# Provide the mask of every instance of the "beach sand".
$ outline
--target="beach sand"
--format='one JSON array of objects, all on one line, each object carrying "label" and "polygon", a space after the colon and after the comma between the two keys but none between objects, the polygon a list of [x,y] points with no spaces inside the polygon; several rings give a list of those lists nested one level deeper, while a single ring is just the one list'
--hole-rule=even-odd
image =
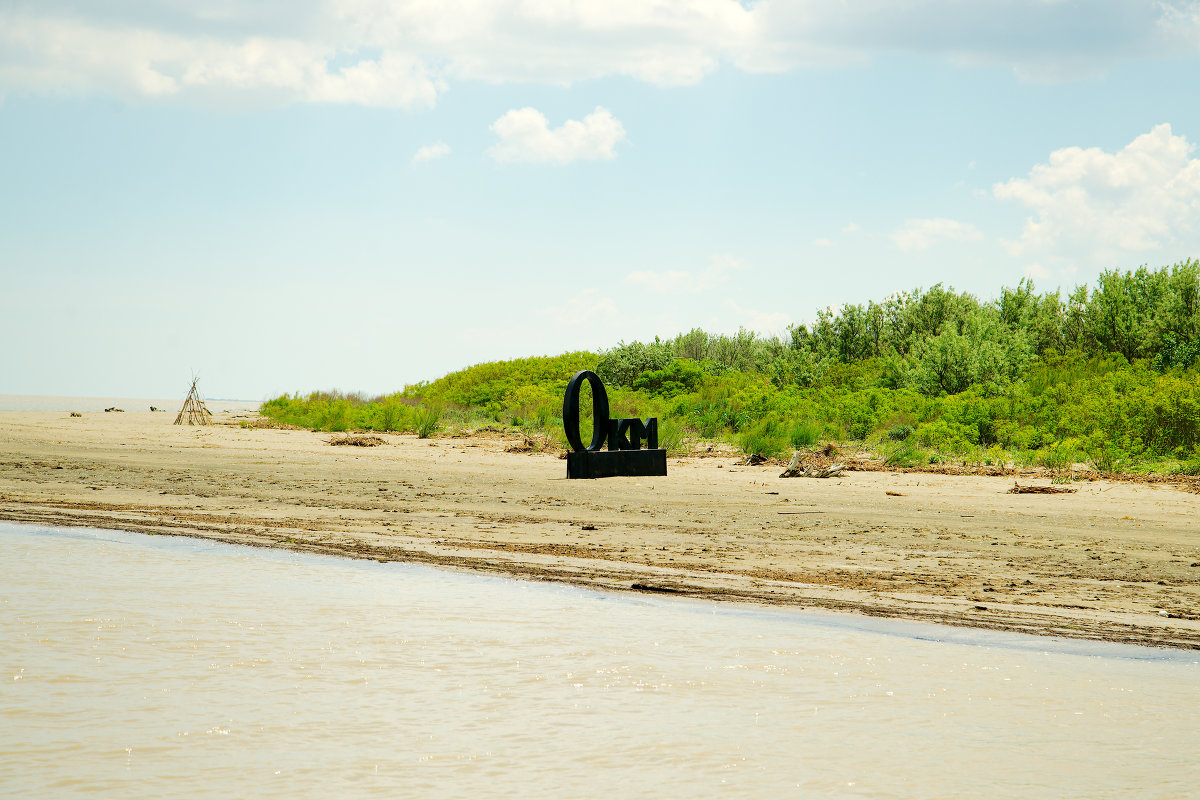
[{"label": "beach sand", "polygon": [[669,477],[567,481],[565,463],[554,455],[505,452],[511,441],[486,437],[421,440],[409,435],[386,435],[386,446],[332,447],[327,433],[236,426],[245,413],[218,414],[219,426],[173,426],[173,413],[0,412],[0,519],[52,525],[85,525],[381,560],[407,561],[623,591],[665,591],[693,597],[802,607],[1061,636],[1200,649],[1200,496],[1163,485],[1098,481],[1080,483],[1077,494],[1008,495],[1013,478],[854,471],[839,479],[779,479],[779,466],[741,466],[736,457],[669,459]]}]

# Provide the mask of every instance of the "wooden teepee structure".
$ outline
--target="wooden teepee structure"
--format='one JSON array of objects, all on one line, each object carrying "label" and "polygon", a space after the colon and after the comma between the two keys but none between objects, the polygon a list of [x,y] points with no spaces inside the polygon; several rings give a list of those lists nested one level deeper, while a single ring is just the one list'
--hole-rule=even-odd
[{"label": "wooden teepee structure", "polygon": [[212,423],[212,415],[205,406],[197,390],[197,379],[194,378],[188,395],[174,423],[179,426],[185,422],[190,425],[206,425]]}]

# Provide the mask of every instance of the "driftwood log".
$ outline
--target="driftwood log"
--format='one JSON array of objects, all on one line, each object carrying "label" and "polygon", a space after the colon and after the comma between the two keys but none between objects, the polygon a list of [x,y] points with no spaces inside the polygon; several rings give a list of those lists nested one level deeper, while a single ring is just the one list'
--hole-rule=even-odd
[{"label": "driftwood log", "polygon": [[797,452],[793,456],[786,469],[780,474],[779,478],[803,477],[822,478],[839,477],[846,468],[844,464],[833,464],[827,467],[811,467],[803,465],[801,453]]},{"label": "driftwood log", "polygon": [[1074,493],[1078,491],[1077,487],[1057,486],[1052,485],[1050,486],[1030,485],[1022,486],[1015,484],[1007,493],[1020,494],[1049,494]]}]

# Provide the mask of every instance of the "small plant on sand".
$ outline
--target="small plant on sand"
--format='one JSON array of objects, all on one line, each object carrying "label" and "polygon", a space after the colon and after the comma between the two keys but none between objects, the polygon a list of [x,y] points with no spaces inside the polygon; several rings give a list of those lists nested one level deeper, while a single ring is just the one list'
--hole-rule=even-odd
[{"label": "small plant on sand", "polygon": [[436,404],[418,407],[414,416],[414,427],[418,438],[428,438],[439,429],[443,412],[442,406]]}]

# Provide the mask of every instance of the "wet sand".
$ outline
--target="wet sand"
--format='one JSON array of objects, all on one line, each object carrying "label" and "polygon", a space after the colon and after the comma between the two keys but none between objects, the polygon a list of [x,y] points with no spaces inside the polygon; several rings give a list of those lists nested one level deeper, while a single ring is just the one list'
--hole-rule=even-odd
[{"label": "wet sand", "polygon": [[0,520],[121,529],[381,560],[409,561],[625,591],[664,591],[689,596],[858,613],[1060,636],[1200,649],[1200,496],[1163,485],[1085,481],[1074,495],[1012,495],[1012,478],[855,471],[840,479],[779,479],[779,466],[741,466],[734,457],[670,459],[668,477],[567,482],[564,462],[553,455],[504,452],[510,442],[495,438],[425,439],[386,434],[387,445],[371,448],[330,446],[330,433],[236,427],[240,414],[218,414],[219,426],[173,426],[174,413],[83,413],[0,411]]}]

